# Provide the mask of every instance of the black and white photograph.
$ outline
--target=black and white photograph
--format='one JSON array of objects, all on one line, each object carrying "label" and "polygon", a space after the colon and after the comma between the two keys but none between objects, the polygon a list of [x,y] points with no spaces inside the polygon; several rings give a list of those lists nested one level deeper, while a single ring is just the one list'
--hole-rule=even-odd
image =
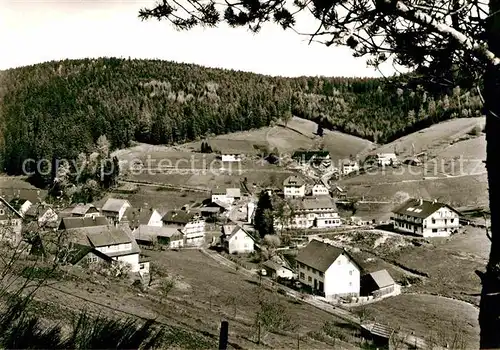
[{"label": "black and white photograph", "polygon": [[0,349],[159,349],[446,350],[500,349],[500,162],[500,101],[500,0],[0,0],[0,315]]}]

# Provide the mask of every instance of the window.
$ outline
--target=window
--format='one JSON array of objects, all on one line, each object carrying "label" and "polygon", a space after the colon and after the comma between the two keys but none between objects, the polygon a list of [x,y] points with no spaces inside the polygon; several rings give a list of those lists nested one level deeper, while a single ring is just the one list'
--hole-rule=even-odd
[{"label": "window", "polygon": [[454,218],[450,219],[450,223],[454,223],[454,219],[452,219]]},{"label": "window", "polygon": [[308,276],[308,282],[312,282],[312,277],[310,276]]},{"label": "window", "polygon": [[431,232],[436,233],[437,231],[437,229],[435,228],[431,230],[433,231]]},{"label": "window", "polygon": [[353,271],[351,269],[349,272],[349,276],[350,274],[352,277]]},{"label": "window", "polygon": [[300,279],[305,279],[305,276],[303,272],[301,272],[300,275]]},{"label": "window", "polygon": [[432,224],[435,224],[436,222],[435,218],[432,218]]},{"label": "window", "polygon": [[352,287],[352,282],[349,282],[349,287]]},{"label": "window", "polygon": [[144,269],[145,267],[145,263],[144,265],[143,263],[139,265],[140,269]]},{"label": "window", "polygon": [[341,265],[341,260],[339,259],[338,261],[338,265]]},{"label": "window", "polygon": [[323,272],[319,271],[319,276],[323,277]]}]

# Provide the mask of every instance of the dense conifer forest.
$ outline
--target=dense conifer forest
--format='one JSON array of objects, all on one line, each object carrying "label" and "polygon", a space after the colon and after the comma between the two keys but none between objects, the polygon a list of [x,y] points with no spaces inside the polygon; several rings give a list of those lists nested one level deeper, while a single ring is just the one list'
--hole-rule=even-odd
[{"label": "dense conifer forest", "polygon": [[51,62],[0,72],[1,158],[3,169],[9,173],[22,172],[22,161],[27,158],[61,158],[72,159],[82,152],[89,152],[100,135],[106,135],[113,149],[128,146],[133,141],[157,144],[173,144],[198,139],[213,134],[219,134],[267,126],[279,119],[287,120],[293,115],[317,121],[321,119],[324,126],[382,143],[442,120],[457,117],[476,116],[480,114],[480,98],[472,91],[461,91],[459,87],[435,91],[412,82],[408,77],[393,79],[371,79],[312,77],[288,78],[267,76],[231,70],[213,69],[190,64],[183,64],[157,60],[139,60],[102,58]]}]

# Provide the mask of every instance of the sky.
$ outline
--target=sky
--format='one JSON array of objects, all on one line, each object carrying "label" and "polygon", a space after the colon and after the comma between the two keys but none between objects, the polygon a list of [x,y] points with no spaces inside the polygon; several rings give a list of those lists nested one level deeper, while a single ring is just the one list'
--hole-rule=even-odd
[{"label": "sky", "polygon": [[[65,59],[106,57],[147,58],[199,64],[206,66],[248,71],[265,74],[287,76],[330,76],[377,77],[393,75],[394,71],[391,64],[381,67],[381,72],[367,66],[364,58],[353,58],[350,49],[342,47],[327,47],[318,43],[308,44],[307,39],[291,31],[284,31],[279,26],[271,24],[266,26],[257,35],[244,28],[235,29],[224,26],[211,29],[196,28],[190,31],[176,31],[168,22],[155,20],[141,21],[138,17],[139,8],[154,6],[156,0],[110,0],[106,1],[88,0],[0,0],[0,48],[0,70],[54,60]],[[301,28],[311,28],[314,23],[305,18]]]}]

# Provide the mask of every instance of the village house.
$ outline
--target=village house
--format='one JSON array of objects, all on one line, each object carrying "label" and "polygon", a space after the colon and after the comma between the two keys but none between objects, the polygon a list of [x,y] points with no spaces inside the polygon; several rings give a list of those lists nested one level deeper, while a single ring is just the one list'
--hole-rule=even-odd
[{"label": "village house", "polygon": [[6,201],[3,197],[0,197],[0,240],[11,244],[14,246],[18,246],[22,239],[22,228],[23,216],[16,210],[12,207],[10,203]]},{"label": "village house", "polygon": [[241,192],[240,188],[226,188],[224,189],[218,188],[212,190],[211,195],[211,201],[214,203],[220,202],[226,204],[232,205],[233,204],[235,200],[237,200],[241,199]]},{"label": "village house", "polygon": [[97,216],[95,217],[66,217],[62,218],[58,226],[58,230],[67,230],[85,227],[99,226],[108,225],[108,220],[103,216]]},{"label": "village house", "polygon": [[242,228],[238,225],[224,225],[222,229],[221,244],[224,248],[229,254],[246,254],[254,252],[254,247],[255,241],[253,237]]},{"label": "village house", "polygon": [[284,180],[283,185],[284,197],[287,198],[297,198],[304,197],[305,195],[305,183],[303,179],[295,175],[292,175]]},{"label": "village house", "polygon": [[184,247],[184,236],[182,232],[177,228],[164,226],[162,227],[146,225],[141,225],[133,231],[134,236],[136,240],[139,245],[153,247],[157,245],[166,247],[170,249],[176,249]]},{"label": "village house", "polygon": [[116,224],[122,221],[128,208],[131,208],[131,204],[126,200],[123,199],[109,198],[102,207],[101,210],[102,215],[105,216],[110,224]]},{"label": "village house", "polygon": [[92,204],[77,204],[71,211],[71,216],[76,217],[93,217],[100,216],[100,213],[98,209]]},{"label": "village house", "polygon": [[45,203],[40,203],[31,206],[25,213],[24,216],[25,220],[31,222],[37,222],[38,227],[57,229],[59,225],[60,220],[58,215],[56,211],[50,206]]},{"label": "village house", "polygon": [[376,156],[377,164],[380,166],[387,166],[394,165],[398,163],[398,159],[395,153],[378,153],[380,154],[376,154]]},{"label": "village house", "polygon": [[[116,261],[121,262],[130,266],[131,272],[138,272],[144,274],[149,272],[149,263],[141,262],[140,249],[132,234],[131,230],[125,225],[114,226],[106,225],[101,226],[83,227],[68,231],[77,238],[76,243],[90,247],[111,258]],[[88,264],[98,263],[98,257],[91,255],[88,258]]]},{"label": "village house", "polygon": [[221,154],[221,158],[222,162],[239,162],[244,159],[244,154],[238,153],[231,153],[227,152],[229,153],[223,153]]},{"label": "village house", "polygon": [[360,274],[361,268],[357,262],[344,250],[329,244],[312,239],[306,247],[300,250],[296,258],[298,275],[301,283],[310,287],[313,293],[318,293],[328,299],[332,299],[340,297],[359,296],[360,292]]},{"label": "village house", "polygon": [[359,163],[355,160],[349,160],[342,162],[341,169],[341,171],[344,176],[354,172],[358,172],[360,169]]},{"label": "village house", "polygon": [[323,184],[321,183],[317,183],[313,185],[311,192],[312,196],[318,196],[329,195],[329,191],[327,187]]},{"label": "village house", "polygon": [[393,211],[394,216],[391,218],[394,224],[394,229],[403,232],[410,233],[426,237],[445,237],[457,232],[460,226],[459,217],[460,219],[460,213],[447,204],[440,203],[436,201],[431,201],[420,199],[409,199],[404,203]]},{"label": "village house", "polygon": [[274,279],[280,278],[285,279],[292,279],[296,277],[296,276],[292,269],[285,265],[271,260],[268,260],[262,264],[263,267],[266,272],[266,275]]},{"label": "village house", "polygon": [[200,246],[204,244],[205,240],[205,220],[197,213],[181,210],[173,210],[166,213],[162,219],[164,226],[178,228],[183,233],[185,246]]},{"label": "village house", "polygon": [[292,214],[284,220],[275,217],[275,227],[279,229],[306,229],[310,228],[323,229],[337,227],[342,225],[342,222],[335,204],[332,198],[328,196],[313,197],[307,197],[297,201],[290,200],[289,205],[294,209],[291,209]]},{"label": "village house", "polygon": [[369,296],[371,295],[378,298],[386,295],[395,293],[398,286],[390,275],[387,270],[383,269],[383,270],[376,271],[362,276],[361,281],[361,295],[365,296]]},{"label": "village house", "polygon": [[347,192],[342,188],[336,185],[334,185],[332,189],[332,196],[335,198],[343,200],[347,199]]},{"label": "village house", "polygon": [[134,228],[145,225],[148,226],[160,227],[163,226],[162,218],[163,218],[159,211],[153,208],[147,209],[143,208],[139,208],[133,213],[132,218],[130,218],[131,222],[131,226]]}]

